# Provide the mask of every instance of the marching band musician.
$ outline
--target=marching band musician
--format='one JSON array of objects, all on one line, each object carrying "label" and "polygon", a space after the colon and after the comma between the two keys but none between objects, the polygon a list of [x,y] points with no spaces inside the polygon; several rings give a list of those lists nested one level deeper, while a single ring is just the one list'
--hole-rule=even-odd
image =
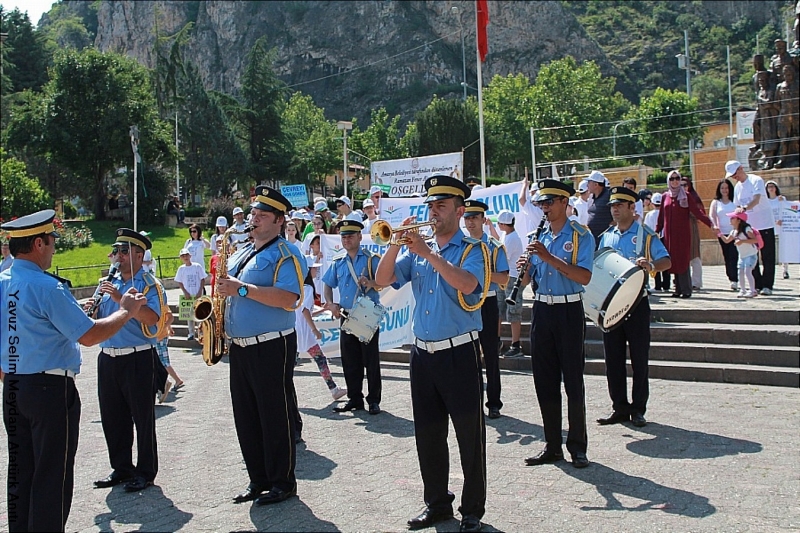
[{"label": "marching band musician", "polygon": [[230,387],[235,427],[250,482],[244,491],[233,498],[235,504],[255,500],[257,505],[278,503],[296,495],[295,464],[296,460],[295,423],[297,409],[293,378],[293,370],[297,344],[294,311],[303,292],[303,280],[307,273],[306,259],[280,235],[291,204],[282,194],[267,186],[258,186],[251,208],[252,242],[240,246],[227,265],[229,277],[218,281],[218,295],[229,298],[224,319],[226,333],[231,337],[230,356]]},{"label": "marching band musician", "polygon": [[[361,247],[363,223],[346,219],[338,222],[336,227],[339,231],[343,250],[333,257],[332,264],[323,277],[326,308],[331,310],[334,318],[339,318],[343,321],[342,311],[350,311],[356,302],[358,296],[361,292],[375,304],[380,304],[378,291],[384,288],[375,282],[375,274],[380,256]],[[345,412],[364,409],[363,379],[365,366],[369,392],[366,398],[369,414],[379,414],[382,389],[380,367],[379,344],[379,331],[376,331],[369,343],[364,344],[354,335],[341,330],[340,335],[340,348],[342,363],[348,394],[348,401],[344,406],[333,408],[337,412]],[[333,288],[339,288],[339,303],[334,303]]]},{"label": "marching band musician", "polygon": [[[638,428],[647,425],[644,416],[649,393],[648,369],[650,338],[650,307],[646,293],[620,326],[603,335],[606,373],[613,411],[608,417],[596,420],[601,425],[614,424],[629,420]],[[672,267],[668,252],[656,234],[649,228],[634,219],[637,194],[625,187],[613,187],[610,192],[610,211],[616,226],[611,227],[601,235],[599,249],[610,247],[622,256],[629,259],[649,273],[662,272]],[[633,374],[632,403],[628,402],[626,379],[626,354],[629,346]]]},{"label": "marching band musician", "polygon": [[[581,295],[591,278],[594,247],[594,238],[589,230],[575,221],[568,221],[566,211],[569,199],[574,193],[573,188],[556,180],[547,179],[539,182],[538,202],[550,225],[526,249],[532,256],[529,269],[524,273],[523,285],[531,279],[536,286],[531,327],[532,366],[535,387],[543,421],[546,446],[538,455],[526,459],[526,465],[532,466],[555,462],[564,458],[562,447],[561,381],[563,374],[564,387],[567,397],[569,427],[566,445],[576,469],[588,466],[586,417],[585,413],[584,362],[583,348],[585,321]],[[521,258],[520,268],[525,265]]]},{"label": "marching band musician", "polygon": [[55,239],[59,237],[54,225],[55,210],[45,210],[18,218],[1,226],[9,233],[9,248],[16,259],[11,268],[0,274],[0,300],[2,307],[2,330],[9,333],[0,337],[0,377],[3,381],[3,414],[9,453],[14,455],[8,466],[7,491],[9,505],[6,516],[9,531],[64,531],[71,507],[74,481],[74,461],[78,443],[81,403],[74,379],[81,366],[80,344],[90,346],[110,337],[139,312],[146,298],[132,291],[121,296],[119,310],[106,318],[95,321],[88,317],[70,292],[68,281],[48,273],[55,250]]},{"label": "marching band musician", "polygon": [[500,410],[503,404],[500,398],[501,394],[501,382],[499,364],[499,320],[498,293],[504,295],[503,291],[499,290],[499,285],[504,285],[508,282],[509,274],[509,267],[505,248],[501,242],[488,236],[483,229],[486,218],[485,213],[489,205],[477,200],[465,200],[464,223],[470,237],[481,240],[488,246],[491,259],[491,283],[485,300],[481,308],[481,314],[483,327],[479,334],[486,371],[487,387],[486,385],[488,417],[494,419],[501,417]]},{"label": "marching band musician", "polygon": [[486,247],[481,241],[465,236],[459,227],[459,220],[465,213],[464,200],[470,196],[470,190],[463,182],[448,176],[432,176],[425,181],[430,218],[435,224],[434,242],[429,246],[418,232],[407,231],[408,249],[398,258],[400,246],[390,246],[380,261],[376,277],[377,282],[384,285],[392,284],[396,288],[411,282],[416,303],[412,327],[416,339],[411,349],[410,364],[411,392],[416,444],[423,483],[426,508],[420,515],[407,521],[410,529],[424,528],[453,517],[452,503],[455,497],[448,489],[449,470],[448,417],[452,420],[458,440],[464,480],[460,511],[462,517],[460,531],[478,531],[482,526],[480,520],[485,513],[486,483],[485,426],[482,405],[482,381],[478,333],[482,327],[481,315],[478,309],[489,269]]},{"label": "marching band musician", "polygon": [[[142,269],[144,253],[151,248],[151,239],[131,229],[121,228],[116,231],[116,240],[112,247],[113,258],[120,264],[118,273],[113,280],[101,282],[100,291],[104,295],[96,315],[101,318],[111,316],[119,309],[122,295],[131,288],[144,294],[147,300],[133,319],[111,338],[100,343],[101,351],[98,357],[98,393],[101,421],[109,455],[112,472],[107,477],[94,482],[95,488],[107,488],[123,483],[126,492],[138,492],[153,484],[158,468],[153,385],[156,369],[155,337],[147,337],[142,328],[155,326],[161,317],[161,298],[166,302],[166,297],[152,276]],[[132,452],[135,425],[137,442],[137,465],[133,465]]]}]

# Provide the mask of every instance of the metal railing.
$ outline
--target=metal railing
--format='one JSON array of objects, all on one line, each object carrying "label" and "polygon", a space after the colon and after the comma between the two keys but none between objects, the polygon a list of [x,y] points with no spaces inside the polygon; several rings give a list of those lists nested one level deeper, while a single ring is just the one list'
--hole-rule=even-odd
[{"label": "metal railing", "polygon": [[[73,288],[86,287],[97,285],[99,280],[107,275],[109,264],[104,264],[67,267],[55,267],[55,275],[69,279]],[[161,279],[165,279],[174,278],[177,270],[183,263],[179,256],[156,256],[157,272],[157,276]]]}]

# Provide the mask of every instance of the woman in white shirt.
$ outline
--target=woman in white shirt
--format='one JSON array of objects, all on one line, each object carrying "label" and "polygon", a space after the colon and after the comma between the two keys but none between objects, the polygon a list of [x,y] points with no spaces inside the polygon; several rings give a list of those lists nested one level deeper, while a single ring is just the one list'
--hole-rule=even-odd
[{"label": "woman in white shirt", "polygon": [[[709,216],[718,232],[724,235],[729,235],[732,229],[729,214],[734,212],[736,208],[733,198],[733,194],[734,188],[732,182],[726,178],[720,181],[716,189],[715,198],[711,203],[709,209]],[[739,258],[736,246],[733,242],[726,242],[721,238],[718,237],[724,259],[726,270],[726,274],[730,282],[730,286],[732,290],[739,290],[739,284],[737,263]]]},{"label": "woman in white shirt", "polygon": [[201,264],[205,269],[205,259],[204,261],[205,250],[211,248],[211,242],[203,236],[201,228],[198,225],[194,224],[189,227],[190,238],[184,244],[183,248],[189,250],[191,257],[191,262]]},{"label": "woman in white shirt", "polygon": [[[776,238],[779,238],[781,233],[783,213],[782,213],[785,206],[786,200],[785,196],[782,196],[779,187],[775,181],[770,180],[765,183],[767,196],[769,200],[775,222],[775,226],[774,226]],[[783,279],[789,279],[788,262],[781,262],[783,269]],[[780,245],[776,243],[777,247],[780,253]],[[778,252],[779,260],[781,255]]]}]

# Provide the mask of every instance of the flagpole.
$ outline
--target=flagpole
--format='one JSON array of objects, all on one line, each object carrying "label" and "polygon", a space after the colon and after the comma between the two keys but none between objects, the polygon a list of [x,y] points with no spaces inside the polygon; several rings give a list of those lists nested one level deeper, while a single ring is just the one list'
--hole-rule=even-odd
[{"label": "flagpole", "polygon": [[480,51],[478,44],[478,36],[481,31],[478,13],[478,2],[476,2],[476,48],[477,70],[477,84],[478,94],[479,116],[480,155],[481,161],[481,185],[486,188],[486,172],[485,149],[484,124],[483,113],[482,90],[482,63]]}]

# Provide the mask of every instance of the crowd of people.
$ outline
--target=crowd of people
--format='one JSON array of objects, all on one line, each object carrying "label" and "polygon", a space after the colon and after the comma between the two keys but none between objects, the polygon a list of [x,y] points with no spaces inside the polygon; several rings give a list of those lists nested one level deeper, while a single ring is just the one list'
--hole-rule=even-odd
[{"label": "crowd of people", "polygon": [[[647,292],[671,290],[670,274],[674,275],[674,297],[688,298],[703,283],[690,272],[699,269],[692,236],[699,221],[717,232],[731,286],[745,298],[772,294],[775,266],[775,202],[785,201],[777,185],[745,171],[737,161],[729,161],[707,214],[688,177],[670,171],[665,193],[637,192],[635,180],[612,188],[602,172],[594,171],[576,187],[551,179],[522,184],[519,213],[503,210],[491,221],[486,203],[470,198],[473,186],[450,176],[432,176],[425,181],[425,201],[435,230],[430,241],[414,230],[400,235],[403,245],[390,245],[382,257],[361,246],[363,236],[380,217],[382,191],[374,186],[359,213],[345,195],[337,199],[335,217],[324,198],[315,198],[312,209],[295,209],[277,189],[257,186],[248,217],[240,206],[232,212],[233,226],[221,215],[209,240],[194,224],[179,255],[182,263],[175,278],[185,299],[196,299],[207,291],[227,301],[224,328],[229,340],[230,386],[234,423],[248,478],[246,489],[232,498],[235,503],[275,504],[296,496],[296,446],[304,438],[292,372],[300,352],[312,357],[334,402],[336,413],[364,410],[373,415],[381,414],[380,332],[376,325],[365,334],[344,328],[355,307],[380,308],[380,290],[410,283],[415,301],[410,366],[412,408],[425,511],[407,521],[410,529],[423,528],[452,517],[455,496],[449,489],[448,425],[455,427],[464,481],[460,504],[461,531],[481,530],[487,495],[486,418],[502,417],[499,357],[521,356],[522,297],[514,299],[515,289],[531,284],[534,296],[531,326],[532,373],[544,429],[545,448],[523,462],[531,467],[564,460],[564,443],[574,468],[589,467],[584,378],[584,292],[592,277],[595,250],[607,247],[656,278],[654,287],[642,292],[618,328],[604,329],[603,340],[611,413],[596,423],[647,425],[650,310]],[[153,274],[152,243],[147,233],[119,228],[110,256],[113,272],[99,284],[97,300],[80,306],[70,292],[68,281],[47,273],[55,250],[54,212],[48,209],[3,224],[11,239],[4,245],[0,287],[5,322],[19,332],[15,340],[0,339],[4,385],[4,417],[10,447],[33,450],[16,463],[8,494],[20,503],[9,520],[11,530],[63,530],[70,510],[81,406],[73,378],[80,370],[80,345],[98,345],[98,399],[112,473],[94,483],[98,489],[123,484],[126,491],[141,491],[154,483],[158,470],[154,404],[185,384],[170,363],[167,346],[173,320],[162,284]],[[324,310],[341,320],[340,351],[346,389],[336,384],[320,344],[321,334],[312,317]],[[342,248],[322,275],[321,234],[339,234]],[[504,348],[498,332],[503,321],[511,323],[511,344]],[[562,436],[562,382],[567,398],[567,436]],[[633,369],[632,392],[629,397],[625,370],[628,350]],[[518,228],[536,227],[524,244]],[[54,395],[26,394],[43,387],[54,389]],[[198,333],[190,319],[189,340]],[[214,253],[206,270],[206,249]]]}]

